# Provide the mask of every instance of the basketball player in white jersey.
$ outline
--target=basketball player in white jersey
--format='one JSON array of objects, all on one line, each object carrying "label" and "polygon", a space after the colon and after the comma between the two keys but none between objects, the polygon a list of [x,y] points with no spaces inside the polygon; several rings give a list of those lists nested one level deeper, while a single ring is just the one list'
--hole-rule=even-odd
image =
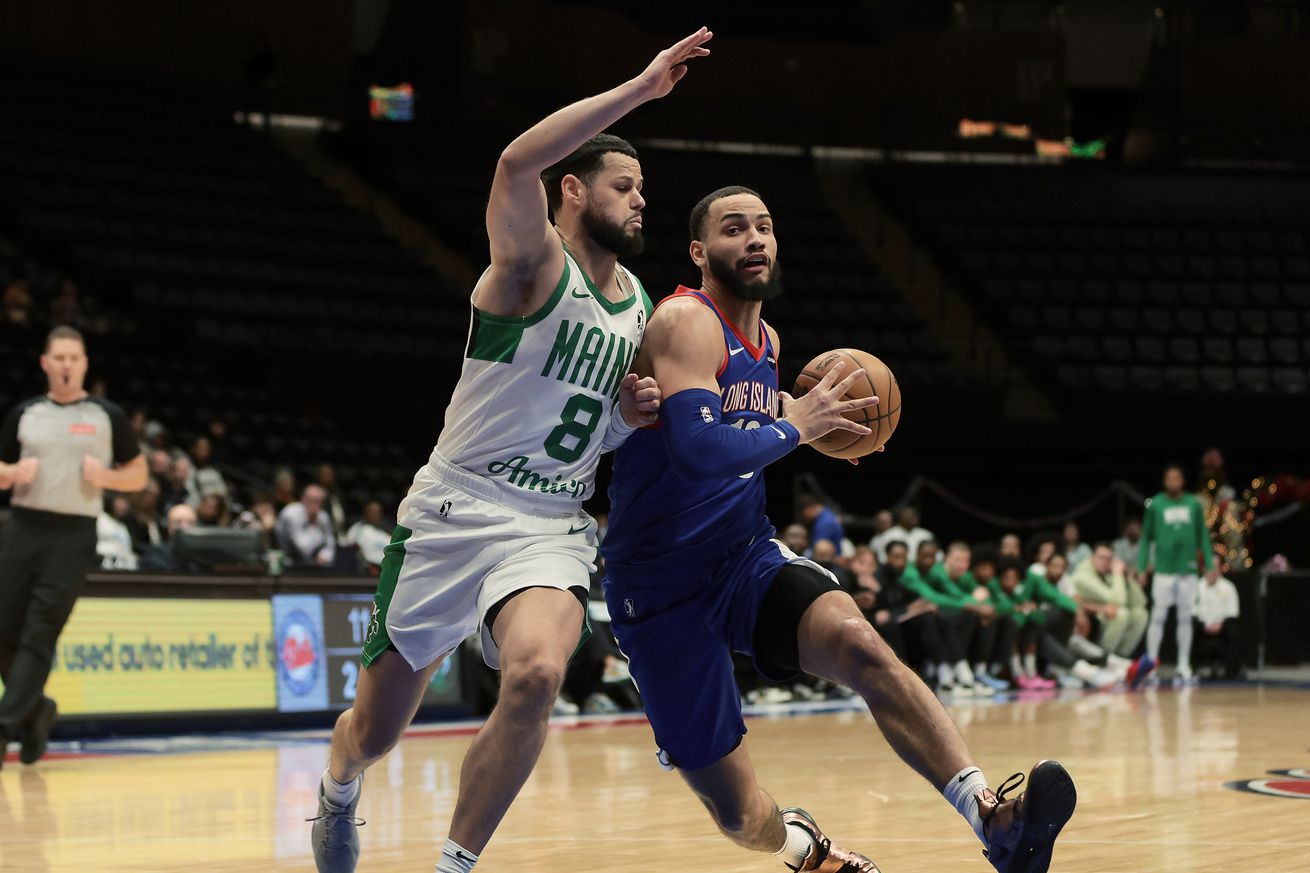
[{"label": "basketball player in white jersey", "polygon": [[633,428],[656,421],[660,394],[654,380],[628,373],[652,306],[638,280],[617,261],[642,250],[642,177],[634,149],[620,138],[597,134],[635,108],[667,95],[686,72],[686,60],[706,56],[711,33],[703,28],[661,53],[633,80],[552,114],[509,144],[498,161],[486,215],[492,262],[472,293],[472,321],[465,361],[435,450],[399,508],[397,529],[385,553],[354,706],[336,724],[313,830],[313,850],[320,873],[353,871],[359,853],[357,811],[364,769],[385,755],[409,724],[435,668],[469,633],[480,632],[486,662],[502,671],[499,703],[465,755],[451,830],[436,867],[438,873],[468,873],[540,756],[549,716],[570,658],[586,629],[584,606],[596,552],[595,523],[583,511],[602,451],[615,449]]}]

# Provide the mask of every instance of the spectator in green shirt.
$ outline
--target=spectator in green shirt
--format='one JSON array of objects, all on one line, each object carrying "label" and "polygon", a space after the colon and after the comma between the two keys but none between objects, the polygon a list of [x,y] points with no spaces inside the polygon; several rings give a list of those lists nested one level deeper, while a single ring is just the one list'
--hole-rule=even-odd
[{"label": "spectator in green shirt", "polygon": [[949,637],[948,648],[960,654],[953,667],[953,681],[949,683],[939,682],[939,690],[964,696],[986,693],[985,689],[978,688],[967,658],[981,625],[984,615],[991,616],[995,610],[989,605],[979,603],[972,598],[973,580],[968,574],[970,551],[967,544],[955,542],[951,545],[943,562],[936,562],[938,548],[935,542],[929,540],[920,543],[915,551],[915,563],[906,568],[900,579],[901,586],[912,596],[934,604],[944,633]]},{"label": "spectator in green shirt", "polygon": [[991,587],[996,575],[997,559],[990,546],[973,550],[973,559],[966,584],[971,587],[970,597],[974,602],[990,607],[991,615],[983,614],[981,627],[975,638],[972,658],[976,683],[998,691],[1010,689],[1010,684],[998,676],[1016,651],[1018,628],[1007,602],[999,601],[993,596]]},{"label": "spectator in green shirt", "polygon": [[1157,661],[1169,607],[1176,607],[1178,660],[1176,675],[1181,682],[1194,682],[1190,659],[1193,630],[1192,618],[1199,585],[1198,572],[1203,569],[1208,582],[1215,577],[1211,541],[1200,502],[1193,494],[1185,492],[1185,478],[1181,465],[1171,464],[1164,469],[1162,491],[1148,501],[1145,508],[1137,565],[1143,576],[1152,573],[1152,607],[1147,635],[1147,649],[1153,661]]},{"label": "spectator in green shirt", "polygon": [[[1037,662],[1039,653],[1052,670],[1062,671],[1093,687],[1109,687],[1124,678],[1132,662],[1098,649],[1081,657],[1068,647],[1079,605],[1052,584],[1046,575],[1025,572],[1020,561],[1006,560],[1001,563],[999,577],[990,585],[999,608],[1008,611],[1019,627],[1019,648],[1023,654],[1012,657],[1011,669],[1019,686],[1026,689],[1053,688],[1056,684],[1040,675]],[[1057,553],[1050,558],[1051,563],[1064,562],[1064,554]]]}]

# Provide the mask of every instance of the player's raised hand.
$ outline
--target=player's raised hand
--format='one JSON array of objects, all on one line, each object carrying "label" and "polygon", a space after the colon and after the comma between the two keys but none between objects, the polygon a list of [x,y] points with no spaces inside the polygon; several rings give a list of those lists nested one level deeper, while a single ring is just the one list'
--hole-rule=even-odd
[{"label": "player's raised hand", "polygon": [[652,377],[638,377],[636,373],[628,373],[619,385],[619,397],[620,411],[625,422],[632,427],[643,427],[654,423],[658,420],[660,403],[662,395],[656,380]]},{"label": "player's raised hand", "polygon": [[845,399],[846,392],[865,372],[861,367],[838,381],[843,364],[839,363],[832,367],[812,389],[800,398],[794,398],[784,392],[779,393],[782,406],[783,418],[796,427],[802,444],[807,444],[835,430],[843,430],[866,436],[872,432],[870,428],[846,418],[843,414],[874,406],[880,401],[877,396],[855,399]]},{"label": "player's raised hand", "polygon": [[691,59],[708,56],[711,51],[703,46],[713,37],[712,31],[703,26],[694,33],[658,54],[646,69],[634,80],[640,87],[646,99],[658,99],[670,93],[673,87],[687,72],[686,62]]}]

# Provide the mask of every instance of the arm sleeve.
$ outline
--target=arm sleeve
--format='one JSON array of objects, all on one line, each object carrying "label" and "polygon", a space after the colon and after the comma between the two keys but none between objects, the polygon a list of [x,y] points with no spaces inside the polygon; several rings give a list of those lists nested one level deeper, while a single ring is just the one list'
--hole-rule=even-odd
[{"label": "arm sleeve", "polygon": [[1023,626],[1027,619],[1027,615],[1015,614],[1015,602],[1002,588],[997,580],[993,580],[986,585],[989,594],[988,601],[1000,616],[1012,616],[1017,625]]},{"label": "arm sleeve", "polygon": [[141,453],[133,432],[129,418],[122,408],[114,404],[105,403],[103,407],[110,418],[112,439],[112,457],[115,465],[125,464],[133,460]]},{"label": "arm sleeve", "polygon": [[1151,552],[1155,534],[1155,523],[1156,507],[1151,503],[1145,509],[1139,546],[1137,568],[1139,572],[1145,572],[1150,562]]},{"label": "arm sleeve", "polygon": [[924,599],[939,606],[956,607],[960,605],[958,598],[950,596],[938,590],[921,576],[913,567],[906,569],[901,578],[900,584],[917,597]]},{"label": "arm sleeve", "polygon": [[1227,580],[1222,580],[1219,584],[1223,584],[1227,582],[1224,595],[1225,607],[1225,618],[1238,618],[1240,615],[1240,601],[1236,586]]},{"label": "arm sleeve", "polygon": [[606,431],[602,439],[602,452],[610,452],[619,448],[623,443],[636,429],[625,422],[620,409],[619,403],[615,401]]},{"label": "arm sleeve", "polygon": [[17,463],[21,458],[21,446],[18,439],[19,422],[22,414],[23,406],[17,406],[9,412],[0,428],[0,462],[11,464]]},{"label": "arm sleeve", "polygon": [[708,478],[727,479],[758,471],[787,454],[799,445],[799,432],[788,422],[782,421],[750,430],[741,429],[722,423],[721,396],[705,389],[695,388],[681,391],[664,400],[660,414],[661,432],[674,470],[682,477],[690,480]]}]

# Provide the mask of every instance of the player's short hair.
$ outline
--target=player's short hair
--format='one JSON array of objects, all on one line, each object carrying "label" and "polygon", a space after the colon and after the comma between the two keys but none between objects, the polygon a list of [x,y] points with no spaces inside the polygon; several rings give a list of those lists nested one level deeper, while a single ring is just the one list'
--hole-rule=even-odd
[{"label": "player's short hair", "polygon": [[604,164],[604,156],[609,153],[619,153],[638,160],[637,150],[627,141],[615,135],[603,133],[592,137],[567,156],[541,173],[541,180],[546,190],[548,204],[552,213],[557,213],[562,205],[563,197],[561,184],[565,176],[573,175],[589,186]]},{"label": "player's short hair", "polygon": [[801,508],[805,508],[816,505],[824,505],[824,501],[817,496],[811,493],[802,493],[798,498],[798,503]]},{"label": "player's short hair", "polygon": [[[895,539],[887,542],[884,546],[884,553],[890,552],[892,548],[899,547],[906,550],[908,556],[908,544],[905,540]],[[924,542],[932,543],[933,541],[929,540]]]},{"label": "player's short hair", "polygon": [[1111,543],[1104,540],[1094,542],[1093,548],[1093,552],[1103,549],[1109,550],[1113,552],[1113,547]]},{"label": "player's short hair", "polygon": [[972,553],[972,549],[968,542],[961,540],[955,540],[950,542],[946,550],[948,554],[962,552],[968,552]]},{"label": "player's short hair", "polygon": [[998,565],[998,551],[989,544],[979,544],[972,549],[972,557],[971,566],[978,566],[984,564],[989,564],[995,567]]},{"label": "player's short hair", "polygon": [[923,548],[931,546],[935,550],[939,549],[939,545],[937,541],[933,539],[928,539],[920,542],[916,549],[916,555],[925,549]]},{"label": "player's short hair", "polygon": [[1171,462],[1165,464],[1162,470],[1162,477],[1167,474],[1172,470],[1177,470],[1186,482],[1186,473],[1182,464],[1180,463],[1171,461]]},{"label": "player's short hair", "polygon": [[78,330],[70,326],[63,325],[56,327],[49,332],[46,339],[45,350],[47,353],[54,341],[64,339],[75,340],[80,343],[85,347],[85,341],[82,333]]},{"label": "player's short hair", "polygon": [[691,241],[703,240],[705,229],[704,225],[712,204],[718,200],[727,197],[742,194],[751,195],[764,200],[755,190],[742,186],[728,186],[719,189],[705,196],[691,210],[689,220],[689,232]]},{"label": "player's short hair", "polygon": [[1022,578],[1025,574],[1025,569],[1021,561],[1011,557],[1007,557],[1000,560],[997,564],[996,571],[998,577],[1002,577],[1008,572],[1014,571]]}]

